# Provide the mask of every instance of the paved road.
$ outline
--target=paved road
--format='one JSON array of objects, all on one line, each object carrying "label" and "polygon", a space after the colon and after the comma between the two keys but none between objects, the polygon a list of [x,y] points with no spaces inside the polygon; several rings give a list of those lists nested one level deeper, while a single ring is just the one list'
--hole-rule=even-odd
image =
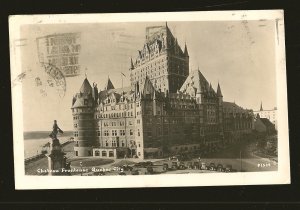
[{"label": "paved road", "polygon": [[232,167],[238,171],[254,172],[265,171],[273,171],[278,169],[277,164],[277,163],[267,158],[262,158],[258,157],[253,154],[252,153],[252,148],[254,147],[254,143],[244,143],[242,144],[238,143],[230,146],[222,151],[211,154],[206,157],[201,158],[201,162],[202,160],[208,164],[212,162],[216,164],[216,165],[220,163],[224,166],[228,164],[232,165]]}]

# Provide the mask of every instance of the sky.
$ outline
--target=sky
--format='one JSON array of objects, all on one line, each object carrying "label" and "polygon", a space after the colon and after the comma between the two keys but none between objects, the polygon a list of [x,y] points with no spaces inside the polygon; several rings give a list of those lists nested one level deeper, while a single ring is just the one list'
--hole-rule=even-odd
[{"label": "sky", "polygon": [[[145,27],[165,25],[165,22],[140,22],[138,23],[96,23],[74,24],[47,24],[25,25],[21,26],[21,37],[26,39],[26,45],[21,47],[21,56],[22,68],[27,74],[22,83],[23,91],[23,109],[24,131],[38,131],[51,130],[54,118],[58,121],[59,126],[64,130],[72,130],[73,126],[71,108],[72,98],[78,91],[86,75],[91,84],[95,82],[101,91],[109,77],[116,88],[121,87],[121,72],[127,76],[123,79],[123,86],[129,86],[129,76],[130,58],[135,59],[139,50],[141,50],[145,40]],[[178,40],[179,45],[183,48],[186,41],[190,58],[190,71],[199,69],[206,78],[212,85],[215,90],[219,81],[221,87],[224,101],[230,101],[249,109],[258,110],[262,100],[264,109],[270,109],[276,107],[275,74],[275,21],[266,20],[262,21],[205,21],[183,22],[168,22],[169,27],[173,34]],[[34,84],[34,78],[38,75],[43,77],[45,73],[38,60],[36,38],[42,36],[58,33],[76,32],[81,34],[81,49],[79,61],[82,75],[66,78],[66,91],[64,97],[60,97],[55,89],[48,87],[46,91],[47,96],[42,96],[39,89]]]}]

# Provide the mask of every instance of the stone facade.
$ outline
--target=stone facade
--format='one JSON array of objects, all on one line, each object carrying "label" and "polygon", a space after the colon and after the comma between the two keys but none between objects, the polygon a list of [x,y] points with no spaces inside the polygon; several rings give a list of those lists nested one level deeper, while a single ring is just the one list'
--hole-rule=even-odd
[{"label": "stone facade", "polygon": [[[77,156],[95,156],[113,158],[135,157],[141,159],[156,158],[188,151],[200,150],[207,147],[215,147],[224,144],[224,130],[228,132],[243,131],[251,131],[252,127],[251,122],[252,118],[251,111],[240,108],[241,112],[239,121],[235,119],[236,114],[224,108],[223,97],[219,83],[216,92],[199,70],[189,71],[189,58],[187,47],[182,51],[176,40],[167,26],[152,27],[146,28],[146,42],[135,61],[131,60],[130,66],[131,86],[123,88],[116,89],[109,78],[104,89],[99,92],[96,85],[91,86],[87,79],[85,79],[80,90],[73,99],[72,109],[74,122],[74,133],[76,144],[75,150]],[[232,123],[242,124],[246,122],[245,126],[232,127]]]}]

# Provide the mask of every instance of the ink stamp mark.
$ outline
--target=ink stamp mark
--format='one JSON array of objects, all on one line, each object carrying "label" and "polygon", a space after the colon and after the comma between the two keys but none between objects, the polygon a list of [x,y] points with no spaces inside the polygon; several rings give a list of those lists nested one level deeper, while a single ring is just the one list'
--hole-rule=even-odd
[{"label": "ink stamp mark", "polygon": [[[38,76],[35,80],[36,84],[36,86],[41,86],[42,84],[44,82],[46,85],[52,88],[55,88],[61,98],[63,98],[65,94],[66,88],[66,81],[65,77],[61,71],[60,72],[59,68],[52,64],[45,63],[41,63],[44,68],[45,72],[47,75],[47,79],[42,82],[40,78]],[[41,94],[45,96],[46,95],[46,91],[41,89]]]},{"label": "ink stamp mark", "polygon": [[80,75],[80,69],[79,58],[81,49],[80,38],[80,33],[62,33],[58,34],[54,34],[36,38],[38,57],[41,64],[46,62],[52,64],[58,68],[62,73],[66,77],[71,77],[75,76]]}]

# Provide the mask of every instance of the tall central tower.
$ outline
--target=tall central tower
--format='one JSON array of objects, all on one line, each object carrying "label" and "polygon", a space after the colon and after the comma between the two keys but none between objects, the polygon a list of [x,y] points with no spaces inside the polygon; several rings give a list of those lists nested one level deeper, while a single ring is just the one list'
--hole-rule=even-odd
[{"label": "tall central tower", "polygon": [[173,35],[168,27],[167,22],[165,26],[161,26],[147,27],[146,32],[145,43],[142,49],[138,51],[138,55],[136,59],[132,60],[131,58],[130,71],[131,85],[134,86],[138,81],[140,85],[145,81],[146,77],[147,76],[153,84],[155,89],[164,92],[168,91],[172,93],[176,92],[179,90],[186,79],[189,73],[189,57],[186,44],[184,50],[184,52],[178,44],[177,40]]}]

